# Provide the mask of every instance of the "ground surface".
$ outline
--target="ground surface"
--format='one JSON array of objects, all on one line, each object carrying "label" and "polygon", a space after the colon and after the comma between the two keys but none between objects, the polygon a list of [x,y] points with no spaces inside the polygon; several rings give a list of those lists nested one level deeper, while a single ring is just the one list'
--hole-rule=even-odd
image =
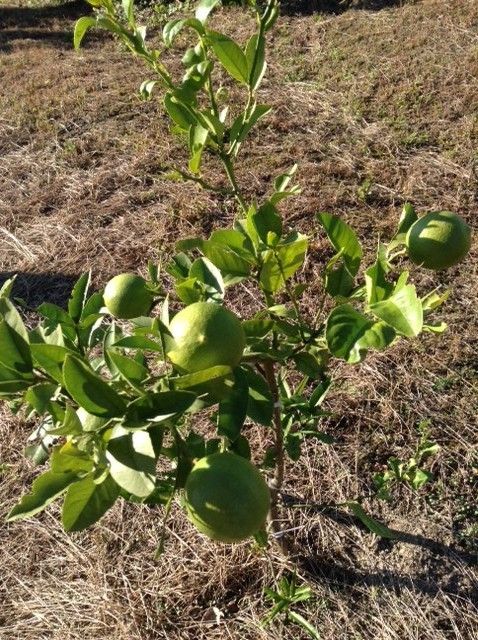
[{"label": "ground surface", "polygon": [[[478,638],[477,579],[478,400],[477,243],[466,263],[437,277],[415,270],[413,276],[420,286],[453,285],[454,293],[444,312],[450,329],[443,337],[403,344],[354,368],[337,365],[334,373],[341,383],[327,405],[333,416],[323,426],[335,439],[335,445],[310,444],[302,462],[290,467],[286,491],[309,503],[336,503],[371,492],[371,477],[393,455],[408,460],[418,443],[418,422],[430,419],[430,436],[442,449],[427,465],[436,479],[417,494],[399,488],[390,506],[373,498],[365,503],[369,511],[403,534],[400,541],[384,543],[335,510],[327,515],[316,508],[283,510],[313,574],[314,600],[299,610],[330,640],[467,639]],[[393,231],[404,199],[411,199],[419,210],[452,209],[476,226],[478,209],[478,6],[475,0],[425,0],[376,10],[283,17],[273,31],[270,65],[261,99],[275,107],[240,163],[239,176],[249,195],[264,193],[270,177],[298,161],[303,192],[284,213],[288,221],[313,234],[315,212],[322,209],[341,214],[357,228],[371,255],[378,235]],[[232,220],[234,203],[213,198],[193,186],[167,182],[163,173],[183,148],[167,131],[167,121],[158,103],[140,103],[135,92],[147,73],[101,34],[89,39],[80,55],[71,50],[73,16],[82,13],[78,3],[47,9],[24,2],[0,10],[0,279],[13,272],[21,273],[19,293],[32,305],[46,299],[63,302],[75,276],[92,267],[98,287],[115,271],[144,270],[148,259],[157,259],[182,234],[205,233]],[[246,545],[232,547],[210,544],[192,530],[179,511],[168,529],[168,550],[160,563],[152,561],[162,514],[120,503],[95,528],[83,534],[67,535],[60,530],[55,506],[33,521],[0,527],[0,638],[24,640],[265,639],[306,637],[294,626],[259,627],[267,608],[261,590],[274,582],[269,560]],[[21,452],[31,428],[0,407],[1,511],[3,515],[37,473]],[[229,9],[216,18],[241,40],[251,27],[241,11]],[[310,269],[317,270],[327,257],[326,243],[319,239],[312,250]],[[247,295],[234,300],[238,313],[247,311]],[[273,557],[276,568],[288,570],[281,559]]]}]

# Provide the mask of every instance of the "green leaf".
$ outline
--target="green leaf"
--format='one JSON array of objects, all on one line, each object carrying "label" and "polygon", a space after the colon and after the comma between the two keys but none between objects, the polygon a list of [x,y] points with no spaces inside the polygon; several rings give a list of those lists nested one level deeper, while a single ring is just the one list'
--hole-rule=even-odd
[{"label": "green leaf", "polygon": [[316,215],[318,220],[324,228],[331,243],[338,253],[340,252],[349,272],[354,277],[357,273],[359,268],[362,255],[362,250],[360,244],[356,235],[352,228],[338,217],[328,213],[323,212]]},{"label": "green leaf", "polygon": [[68,312],[73,321],[77,322],[80,320],[86,300],[91,280],[91,271],[82,275],[75,284],[68,304]]},{"label": "green leaf", "polygon": [[111,438],[108,443],[106,454],[108,459],[111,476],[121,488],[138,497],[144,498],[151,494],[155,488],[155,472],[157,456],[149,432],[144,430],[140,430],[130,433],[118,424],[113,430]]},{"label": "green leaf", "polygon": [[404,204],[401,215],[399,220],[397,232],[397,236],[402,234],[405,236],[408,231],[413,224],[418,220],[418,216],[412,204],[408,202]]},{"label": "green leaf", "polygon": [[84,452],[80,450],[70,440],[63,445],[55,448],[52,453],[51,458],[51,470],[55,473],[77,473],[75,474],[87,473],[91,471],[93,466],[93,460]]},{"label": "green leaf", "polygon": [[31,351],[35,364],[46,372],[48,375],[61,384],[63,384],[63,365],[67,356],[73,354],[72,351],[64,347],[52,344],[43,344],[40,343],[31,345]]},{"label": "green leaf", "polygon": [[13,379],[4,380],[0,379],[0,397],[7,398],[14,396],[19,393],[29,388],[33,381],[24,380],[19,380],[12,378]]},{"label": "green leaf", "polygon": [[268,201],[267,201],[258,209],[252,208],[248,214],[247,221],[248,227],[252,226],[255,231],[264,244],[268,244],[269,233],[273,233],[278,241],[282,235],[282,220],[275,206]]},{"label": "green leaf", "polygon": [[214,231],[213,231],[210,237],[210,242],[216,245],[220,245],[232,251],[248,262],[254,262],[254,249],[250,240],[244,233],[236,229],[219,229]]},{"label": "green leaf", "polygon": [[273,330],[275,324],[273,320],[262,318],[251,318],[253,319],[247,320],[242,323],[243,329],[247,337],[252,338],[263,338],[269,333]]},{"label": "green leaf", "polygon": [[85,35],[87,31],[91,28],[96,26],[97,22],[96,17],[87,16],[79,18],[75,24],[73,40],[75,49],[78,50]]},{"label": "green leaf", "polygon": [[149,372],[147,368],[132,358],[125,356],[111,348],[106,351],[105,356],[110,360],[121,377],[134,388],[139,388],[149,375]]},{"label": "green leaf", "polygon": [[224,297],[224,292],[225,288],[223,279],[220,271],[208,258],[199,258],[192,264],[189,275],[202,283],[207,297],[219,303]]},{"label": "green leaf", "polygon": [[262,253],[263,264],[260,274],[260,281],[261,285],[266,292],[275,293],[283,287],[287,279],[293,276],[296,271],[303,265],[307,249],[308,243],[307,237],[298,233],[293,233],[286,240],[278,245],[274,249],[270,249]]},{"label": "green leaf", "polygon": [[70,485],[78,479],[76,473],[55,473],[51,471],[47,471],[35,479],[32,485],[30,493],[23,496],[18,504],[11,510],[7,516],[7,521],[13,521],[30,517],[40,512],[67,490]]},{"label": "green leaf", "polygon": [[47,326],[43,326],[43,324],[40,324],[29,332],[29,336],[30,344],[48,344],[60,346],[65,346],[65,340],[61,326],[62,325],[58,325],[53,329]]},{"label": "green leaf", "polygon": [[143,351],[162,352],[162,346],[158,343],[153,340],[144,336],[127,336],[110,345],[115,348],[132,349],[139,349]]},{"label": "green leaf", "polygon": [[177,390],[154,393],[149,393],[142,397],[135,400],[129,404],[125,414],[124,424],[129,427],[135,428],[144,426],[146,420],[158,423],[185,412],[196,400],[196,394],[186,391]]},{"label": "green leaf", "polygon": [[188,305],[201,300],[202,296],[200,285],[198,284],[198,280],[194,277],[182,280],[176,283],[175,288],[177,294],[181,301]]},{"label": "green leaf", "polygon": [[171,93],[167,93],[164,98],[164,105],[170,117],[179,128],[185,131],[188,131],[190,127],[197,124],[197,119],[192,109],[186,105]]},{"label": "green leaf", "polygon": [[354,279],[343,262],[341,262],[332,268],[327,268],[325,272],[325,289],[330,296],[337,297],[348,297],[352,290],[354,285]]},{"label": "green leaf", "polygon": [[289,185],[297,170],[297,164],[294,164],[287,172],[278,176],[274,182],[274,192],[269,200],[275,205],[276,205],[283,199],[290,196],[299,194],[301,191],[300,187],[296,185],[289,187]]},{"label": "green leaf", "polygon": [[376,520],[367,514],[361,505],[358,502],[350,501],[346,503],[346,504],[357,518],[373,533],[380,537],[385,538],[392,539],[396,537],[393,531],[392,531],[385,525]]},{"label": "green leaf", "polygon": [[367,301],[370,305],[384,300],[390,296],[393,290],[393,284],[387,281],[386,276],[389,271],[389,268],[385,253],[385,248],[383,245],[379,245],[376,262],[365,271],[365,281],[366,285]]},{"label": "green leaf", "polygon": [[29,342],[28,332],[18,311],[12,301],[7,298],[2,296],[0,299],[0,315],[14,332],[27,343]]},{"label": "green leaf", "polygon": [[271,107],[263,104],[254,104],[249,116],[245,113],[238,116],[233,123],[231,128],[230,135],[231,151],[235,157],[237,154],[241,142],[246,138],[249,132],[256,123],[271,111]]},{"label": "green leaf", "polygon": [[215,31],[208,31],[207,35],[207,39],[217,57],[227,72],[236,80],[244,84],[248,84],[249,78],[249,69],[246,57],[239,45],[226,35]]},{"label": "green leaf", "polygon": [[80,531],[88,527],[92,524],[99,520],[114,503],[119,495],[119,488],[112,478],[108,475],[101,484],[96,484],[92,476],[88,476],[81,480],[76,482],[69,487],[64,502],[62,512],[62,522],[66,531]]},{"label": "green leaf", "polygon": [[423,325],[423,308],[420,300],[413,285],[406,285],[390,297],[383,301],[370,305],[370,310],[375,316],[388,324],[395,329],[398,333],[408,337],[415,337],[422,331]]},{"label": "green leaf", "polygon": [[305,630],[308,635],[315,640],[321,640],[321,636],[315,627],[301,615],[294,611],[289,610],[287,614],[290,620],[294,622]]},{"label": "green leaf", "polygon": [[189,162],[189,170],[195,174],[199,173],[201,165],[202,155],[205,148],[206,147],[209,134],[208,130],[201,125],[197,124],[190,127],[189,134],[189,144],[191,156]]},{"label": "green leaf", "polygon": [[241,367],[246,374],[249,390],[248,396],[247,415],[252,421],[267,426],[271,425],[273,414],[273,399],[267,382],[264,377],[249,367]]},{"label": "green leaf", "polygon": [[10,298],[10,297],[12,293],[15,281],[18,275],[14,275],[13,277],[6,280],[5,281],[0,288],[0,297],[6,298]]},{"label": "green leaf", "polygon": [[360,351],[360,342],[374,324],[371,320],[356,310],[350,304],[345,304],[337,307],[332,311],[328,318],[326,326],[326,336],[327,344],[331,353],[335,356],[346,360],[351,363],[359,362],[362,358]]},{"label": "green leaf", "polygon": [[203,24],[205,24],[209,15],[213,10],[217,6],[221,4],[221,0],[201,0],[198,4],[195,11],[195,15],[196,19],[200,21]]},{"label": "green leaf", "polygon": [[49,303],[43,303],[38,306],[37,310],[46,320],[44,324],[47,330],[51,331],[57,328],[58,325],[61,325],[63,334],[72,341],[75,341],[77,337],[75,324],[66,311],[56,305]]},{"label": "green leaf", "polygon": [[51,383],[39,383],[29,388],[25,395],[25,402],[29,404],[34,409],[39,416],[50,410],[52,397],[54,396],[58,389],[58,385]]},{"label": "green leaf", "polygon": [[174,19],[166,24],[163,29],[163,39],[167,47],[170,47],[176,37],[184,27],[189,27],[197,31],[200,35],[204,35],[205,31],[201,22],[197,19],[193,18],[187,19]]},{"label": "green leaf", "polygon": [[233,376],[231,367],[222,365],[218,365],[213,367],[192,373],[180,376],[170,380],[173,387],[178,390],[187,389],[194,391],[194,396],[199,395],[208,394],[212,392],[216,392],[222,395],[222,391],[228,392],[232,383]]},{"label": "green leaf", "polygon": [[296,365],[297,369],[313,380],[319,379],[323,375],[324,369],[324,358],[322,353],[301,352],[294,355],[293,359]]},{"label": "green leaf", "polygon": [[[25,377],[31,378],[33,365],[31,355],[30,346],[23,336],[8,324],[5,319],[0,319],[0,363],[18,374],[14,377],[20,378]],[[0,299],[0,301],[6,301],[6,299]]]},{"label": "green leaf", "polygon": [[225,436],[231,441],[235,441],[238,437],[240,433],[246,417],[248,405],[248,394],[249,390],[247,374],[242,369],[238,368],[234,370],[234,383],[230,392],[225,399],[219,403],[217,419],[217,427],[218,435]]},{"label": "green leaf", "polygon": [[63,372],[64,384],[68,392],[75,401],[88,412],[94,415],[102,417],[118,417],[124,415],[126,408],[126,404],[120,395],[105,381],[100,376],[95,373],[80,359],[67,354],[63,368]]},{"label": "green leaf", "polygon": [[122,5],[125,16],[130,25],[134,25],[134,14],[133,10],[134,6],[134,0],[122,0]]},{"label": "green leaf", "polygon": [[452,290],[446,290],[443,294],[439,294],[435,291],[433,291],[427,295],[421,300],[424,313],[428,313],[436,309],[442,305],[448,298]]},{"label": "green leaf", "polygon": [[250,91],[255,92],[260,84],[265,73],[267,66],[265,58],[265,37],[261,34],[253,34],[246,44],[245,54],[248,66],[249,80]]},{"label": "green leaf", "polygon": [[211,240],[203,242],[202,250],[204,254],[219,270],[223,277],[225,286],[238,282],[247,277],[250,273],[251,268],[250,263],[235,252],[224,245],[218,244]]}]

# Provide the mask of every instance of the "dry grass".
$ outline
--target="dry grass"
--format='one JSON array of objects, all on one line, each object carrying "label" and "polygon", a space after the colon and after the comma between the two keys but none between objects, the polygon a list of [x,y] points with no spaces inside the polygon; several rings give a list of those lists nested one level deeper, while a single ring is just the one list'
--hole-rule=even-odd
[{"label": "dry grass", "polygon": [[[417,271],[412,274],[420,286],[453,285],[454,294],[445,311],[450,328],[444,337],[400,344],[385,355],[374,355],[358,367],[335,366],[335,375],[340,382],[327,407],[333,414],[322,427],[337,439],[333,447],[310,443],[301,462],[290,466],[285,492],[309,503],[308,509],[283,508],[317,596],[301,610],[329,640],[470,639],[478,637],[476,553],[478,467],[477,450],[477,242],[467,263],[437,277]],[[403,201],[411,198],[419,210],[451,208],[475,226],[478,201],[478,8],[474,0],[426,0],[376,12],[349,10],[339,16],[283,17],[274,31],[272,58],[262,97],[275,110],[247,150],[238,172],[250,195],[265,193],[270,177],[297,160],[304,193],[283,213],[288,221],[311,234],[316,210],[338,212],[357,227],[371,257],[377,235],[393,230]],[[44,299],[64,301],[74,276],[92,266],[98,286],[117,270],[144,269],[148,259],[167,253],[179,235],[202,233],[231,221],[234,203],[214,198],[192,186],[165,181],[163,172],[182,147],[167,131],[167,120],[156,103],[141,104],[135,95],[143,69],[101,37],[92,38],[79,56],[70,49],[71,19],[58,13],[0,11],[0,87],[0,271],[22,273],[18,294],[35,304]],[[267,558],[246,544],[234,547],[214,545],[194,534],[179,510],[168,526],[168,548],[160,563],[152,561],[162,515],[137,506],[119,503],[97,526],[82,535],[65,535],[58,526],[56,506],[32,521],[0,527],[0,637],[10,640],[106,640],[269,639],[306,637],[294,626],[259,627],[267,606],[261,591],[289,567],[272,552]],[[417,424],[424,418],[431,420],[431,434],[442,450],[430,464],[436,480],[417,495],[399,489],[391,506],[372,499],[366,503],[371,511],[401,533],[399,542],[381,542],[338,510],[322,510],[313,504],[336,503],[371,492],[371,477],[392,454],[408,460],[418,440]],[[2,514],[37,473],[20,452],[31,427],[0,409],[0,441]],[[240,38],[250,30],[240,11],[228,10],[219,19]],[[307,270],[314,275],[329,255],[321,238],[314,242]],[[249,299],[246,293],[235,300],[239,310],[248,310]],[[250,430],[257,447],[265,443],[265,434]],[[219,625],[214,607],[223,614]],[[222,180],[213,169],[211,179]]]}]

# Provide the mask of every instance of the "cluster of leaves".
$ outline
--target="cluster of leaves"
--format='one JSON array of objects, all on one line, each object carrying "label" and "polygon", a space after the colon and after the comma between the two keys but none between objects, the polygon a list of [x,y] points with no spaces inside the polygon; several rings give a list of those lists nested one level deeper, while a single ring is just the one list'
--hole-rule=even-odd
[{"label": "cluster of leaves", "polygon": [[420,434],[420,439],[414,455],[405,462],[395,457],[391,457],[387,462],[387,469],[374,475],[373,481],[377,494],[378,498],[389,501],[392,498],[391,491],[396,484],[402,484],[415,491],[422,487],[434,477],[429,471],[422,468],[423,463],[429,458],[437,454],[440,448],[438,444],[430,440],[428,432],[429,421],[425,420],[420,423],[418,427]]},{"label": "cluster of leaves", "polygon": [[277,589],[265,588],[264,590],[266,597],[274,603],[272,608],[264,617],[262,621],[263,626],[269,625],[276,617],[281,616],[285,619],[286,624],[291,622],[302,628],[307,634],[307,635],[315,640],[320,640],[320,635],[315,626],[313,625],[299,613],[291,608],[296,605],[310,600],[314,597],[310,586],[301,586],[297,585],[297,579],[295,574],[290,578],[283,575],[278,584]]},{"label": "cluster of leaves", "polygon": [[[77,21],[74,34],[75,48],[79,47],[86,32],[94,27],[109,31],[131,52],[142,59],[155,74],[155,78],[145,80],[139,89],[143,99],[150,99],[157,84],[165,90],[164,106],[173,124],[174,131],[186,137],[190,155],[187,170],[175,167],[175,173],[182,178],[193,180],[207,187],[201,176],[201,163],[205,151],[218,158],[222,164],[230,183],[230,193],[242,200],[234,174],[233,164],[245,139],[253,127],[270,111],[270,106],[257,102],[257,92],[267,67],[266,58],[266,35],[277,19],[279,12],[277,0],[270,0],[262,10],[254,4],[257,29],[243,48],[226,34],[208,28],[207,22],[211,12],[220,4],[220,0],[202,0],[197,6],[194,17],[176,18],[166,23],[162,32],[163,48],[149,47],[146,41],[146,28],[137,24],[132,0],[122,0],[121,6],[113,0],[87,0],[97,11],[95,16],[85,16]],[[165,48],[172,47],[179,34],[186,29],[196,35],[196,45],[188,47],[182,58],[185,74],[179,79],[169,72],[160,59]],[[215,84],[217,63],[245,91],[245,107],[237,113],[237,100],[228,105],[228,91],[224,83]]]},{"label": "cluster of leaves", "polygon": [[[260,203],[246,204],[235,178],[234,163],[244,139],[270,108],[257,102],[256,92],[265,71],[265,36],[278,16],[277,0],[271,0],[262,8],[254,6],[258,30],[243,47],[224,34],[208,29],[207,20],[218,0],[201,0],[193,18],[176,19],[166,24],[162,36],[167,47],[187,27],[199,38],[182,59],[187,72],[177,83],[161,62],[161,50],[147,47],[144,28],[136,26],[132,0],[89,0],[98,12],[77,21],[74,39],[77,47],[88,29],[95,26],[107,29],[156,72],[156,79],[142,84],[142,94],[150,95],[156,82],[166,89],[164,105],[175,127],[188,139],[190,155],[188,169],[180,174],[207,187],[199,171],[205,149],[221,160],[240,211],[232,228],[215,230],[208,239],[190,238],[178,242],[177,252],[166,269],[174,284],[168,294],[162,287],[160,270],[151,264],[149,286],[156,299],[156,312],[120,325],[106,312],[102,292],[90,292],[90,274],[83,275],[75,286],[66,310],[51,304],[39,305],[40,323],[29,331],[11,299],[12,281],[5,284],[0,293],[0,398],[40,422],[26,451],[41,465],[50,457],[50,467],[35,480],[31,490],[9,514],[10,521],[35,515],[58,497],[63,497],[63,524],[67,530],[81,530],[99,519],[119,499],[167,506],[184,484],[194,460],[224,447],[249,458],[250,448],[244,427],[251,421],[270,429],[273,443],[262,462],[263,467],[281,464],[283,447],[291,460],[299,459],[303,440],[312,437],[331,442],[319,429],[323,401],[331,386],[328,363],[335,357],[352,364],[362,361],[371,349],[383,350],[401,338],[416,338],[423,331],[442,332],[444,324],[430,325],[427,316],[447,298],[434,292],[420,298],[406,271],[397,270],[396,261],[403,253],[405,235],[417,217],[412,205],[405,205],[395,236],[388,245],[379,243],[373,264],[363,267],[361,242],[349,224],[328,213],[318,213],[317,221],[334,250],[316,288],[324,292],[314,319],[304,314],[303,295],[311,284],[300,278],[310,239],[296,231],[285,229],[278,205],[300,191],[293,183],[296,166],[276,179],[270,194]],[[187,305],[200,300],[221,305],[227,289],[240,283],[258,291],[261,302],[255,314],[243,322],[247,345],[239,367],[218,366],[186,374],[173,369],[166,354],[175,346],[169,327],[170,303]],[[213,73],[216,64],[246,91],[244,111],[231,115],[232,108],[218,106],[225,87],[213,88]],[[216,430],[209,440],[195,429],[195,414],[207,408]],[[355,511],[364,520],[360,505],[353,503]]]},{"label": "cluster of leaves", "polygon": [[[207,241],[194,238],[179,242],[180,251],[166,268],[174,280],[177,297],[187,304],[201,299],[220,304],[226,288],[246,280],[263,293],[263,307],[243,323],[248,342],[241,365],[235,369],[222,366],[182,375],[169,366],[166,353],[174,346],[169,328],[169,298],[157,283],[161,274],[150,268],[160,310],[156,316],[136,318],[129,326],[120,326],[107,315],[101,292],[89,294],[90,275],[83,275],[74,288],[67,311],[48,303],[37,308],[43,320],[29,332],[10,297],[12,280],[3,287],[0,302],[0,394],[14,410],[21,407],[41,421],[36,433],[38,444],[29,446],[30,455],[39,462],[51,452],[50,469],[34,481],[32,491],[9,514],[11,520],[33,515],[64,493],[63,522],[68,531],[82,529],[101,517],[120,495],[129,500],[165,504],[184,483],[194,459],[218,450],[222,438],[230,449],[249,458],[251,449],[242,429],[248,420],[271,427],[275,402],[263,368],[269,361],[279,367],[280,414],[285,449],[292,461],[299,458],[302,439],[313,437],[328,440],[318,429],[322,403],[331,383],[326,370],[331,356],[355,363],[363,359],[369,349],[383,349],[401,337],[414,337],[425,327],[424,316],[444,298],[433,295],[420,299],[404,272],[392,279],[387,247],[380,246],[376,262],[364,271],[364,284],[355,283],[363,251],[353,230],[337,217],[322,213],[317,217],[336,251],[323,274],[323,287],[336,303],[329,315],[310,323],[301,312],[301,297],[307,287],[294,277],[305,260],[307,239],[295,233],[284,235],[279,217],[270,201],[258,211],[255,207],[231,229],[216,230]],[[195,413],[213,405],[218,407],[214,416],[217,436],[207,441],[193,429]],[[171,460],[170,470],[159,475],[156,471],[159,455]],[[265,466],[273,465],[278,452],[273,446],[264,459]],[[403,215],[410,217],[410,206]],[[398,230],[403,234],[403,219]]]}]

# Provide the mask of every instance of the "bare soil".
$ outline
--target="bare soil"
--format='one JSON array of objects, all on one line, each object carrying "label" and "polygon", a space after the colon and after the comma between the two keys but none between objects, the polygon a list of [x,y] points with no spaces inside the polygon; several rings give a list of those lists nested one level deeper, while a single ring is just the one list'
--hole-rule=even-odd
[{"label": "bare soil", "polygon": [[[322,429],[335,438],[333,446],[310,441],[301,462],[289,465],[282,512],[300,551],[300,569],[314,588],[314,599],[296,609],[316,626],[324,640],[471,640],[478,637],[478,502],[477,234],[470,255],[464,264],[439,275],[411,269],[418,287],[451,286],[454,291],[442,314],[450,325],[446,334],[400,344],[385,354],[374,354],[358,367],[334,364],[337,386],[326,406],[331,414]],[[265,194],[271,178],[297,161],[303,192],[282,211],[287,222],[314,236],[307,272],[314,275],[331,255],[313,220],[317,210],[340,214],[357,228],[371,260],[378,236],[393,233],[404,200],[411,200],[420,212],[445,208],[461,214],[476,230],[478,203],[478,5],[475,0],[425,0],[373,8],[282,17],[271,35],[270,64],[261,99],[275,108],[246,149],[238,170],[248,197]],[[170,135],[160,100],[143,103],[137,97],[138,86],[149,74],[102,33],[92,35],[79,55],[71,46],[72,21],[85,10],[80,2],[51,7],[11,1],[0,9],[0,280],[19,272],[17,293],[31,305],[47,300],[63,304],[76,276],[92,267],[97,287],[118,271],[145,270],[148,260],[170,255],[179,236],[203,234],[232,222],[235,203],[188,184],[167,181],[165,173],[184,153],[181,141]],[[0,638],[7,640],[99,640],[300,639],[308,637],[296,626],[278,621],[263,629],[259,623],[269,606],[261,590],[292,568],[272,550],[267,556],[247,544],[232,546],[212,544],[193,531],[178,507],[167,527],[167,551],[159,562],[152,560],[162,521],[162,512],[119,502],[98,525],[83,534],[67,535],[60,528],[56,505],[31,521],[0,526]],[[426,466],[435,479],[417,493],[398,487],[390,505],[373,498],[372,477],[392,455],[408,461],[419,441],[418,423],[430,420],[430,436],[442,449]],[[24,443],[33,426],[0,407],[1,517],[39,472],[23,456]],[[396,541],[384,541],[369,533],[342,508],[323,507],[370,495],[363,505],[399,533]],[[228,7],[215,18],[240,41],[252,28],[243,10]],[[246,291],[233,299],[237,312],[246,314],[251,302]],[[260,450],[269,435],[250,425],[248,434]],[[219,185],[223,178],[213,166],[208,177]],[[312,308],[316,291],[312,286],[308,301]]]}]

